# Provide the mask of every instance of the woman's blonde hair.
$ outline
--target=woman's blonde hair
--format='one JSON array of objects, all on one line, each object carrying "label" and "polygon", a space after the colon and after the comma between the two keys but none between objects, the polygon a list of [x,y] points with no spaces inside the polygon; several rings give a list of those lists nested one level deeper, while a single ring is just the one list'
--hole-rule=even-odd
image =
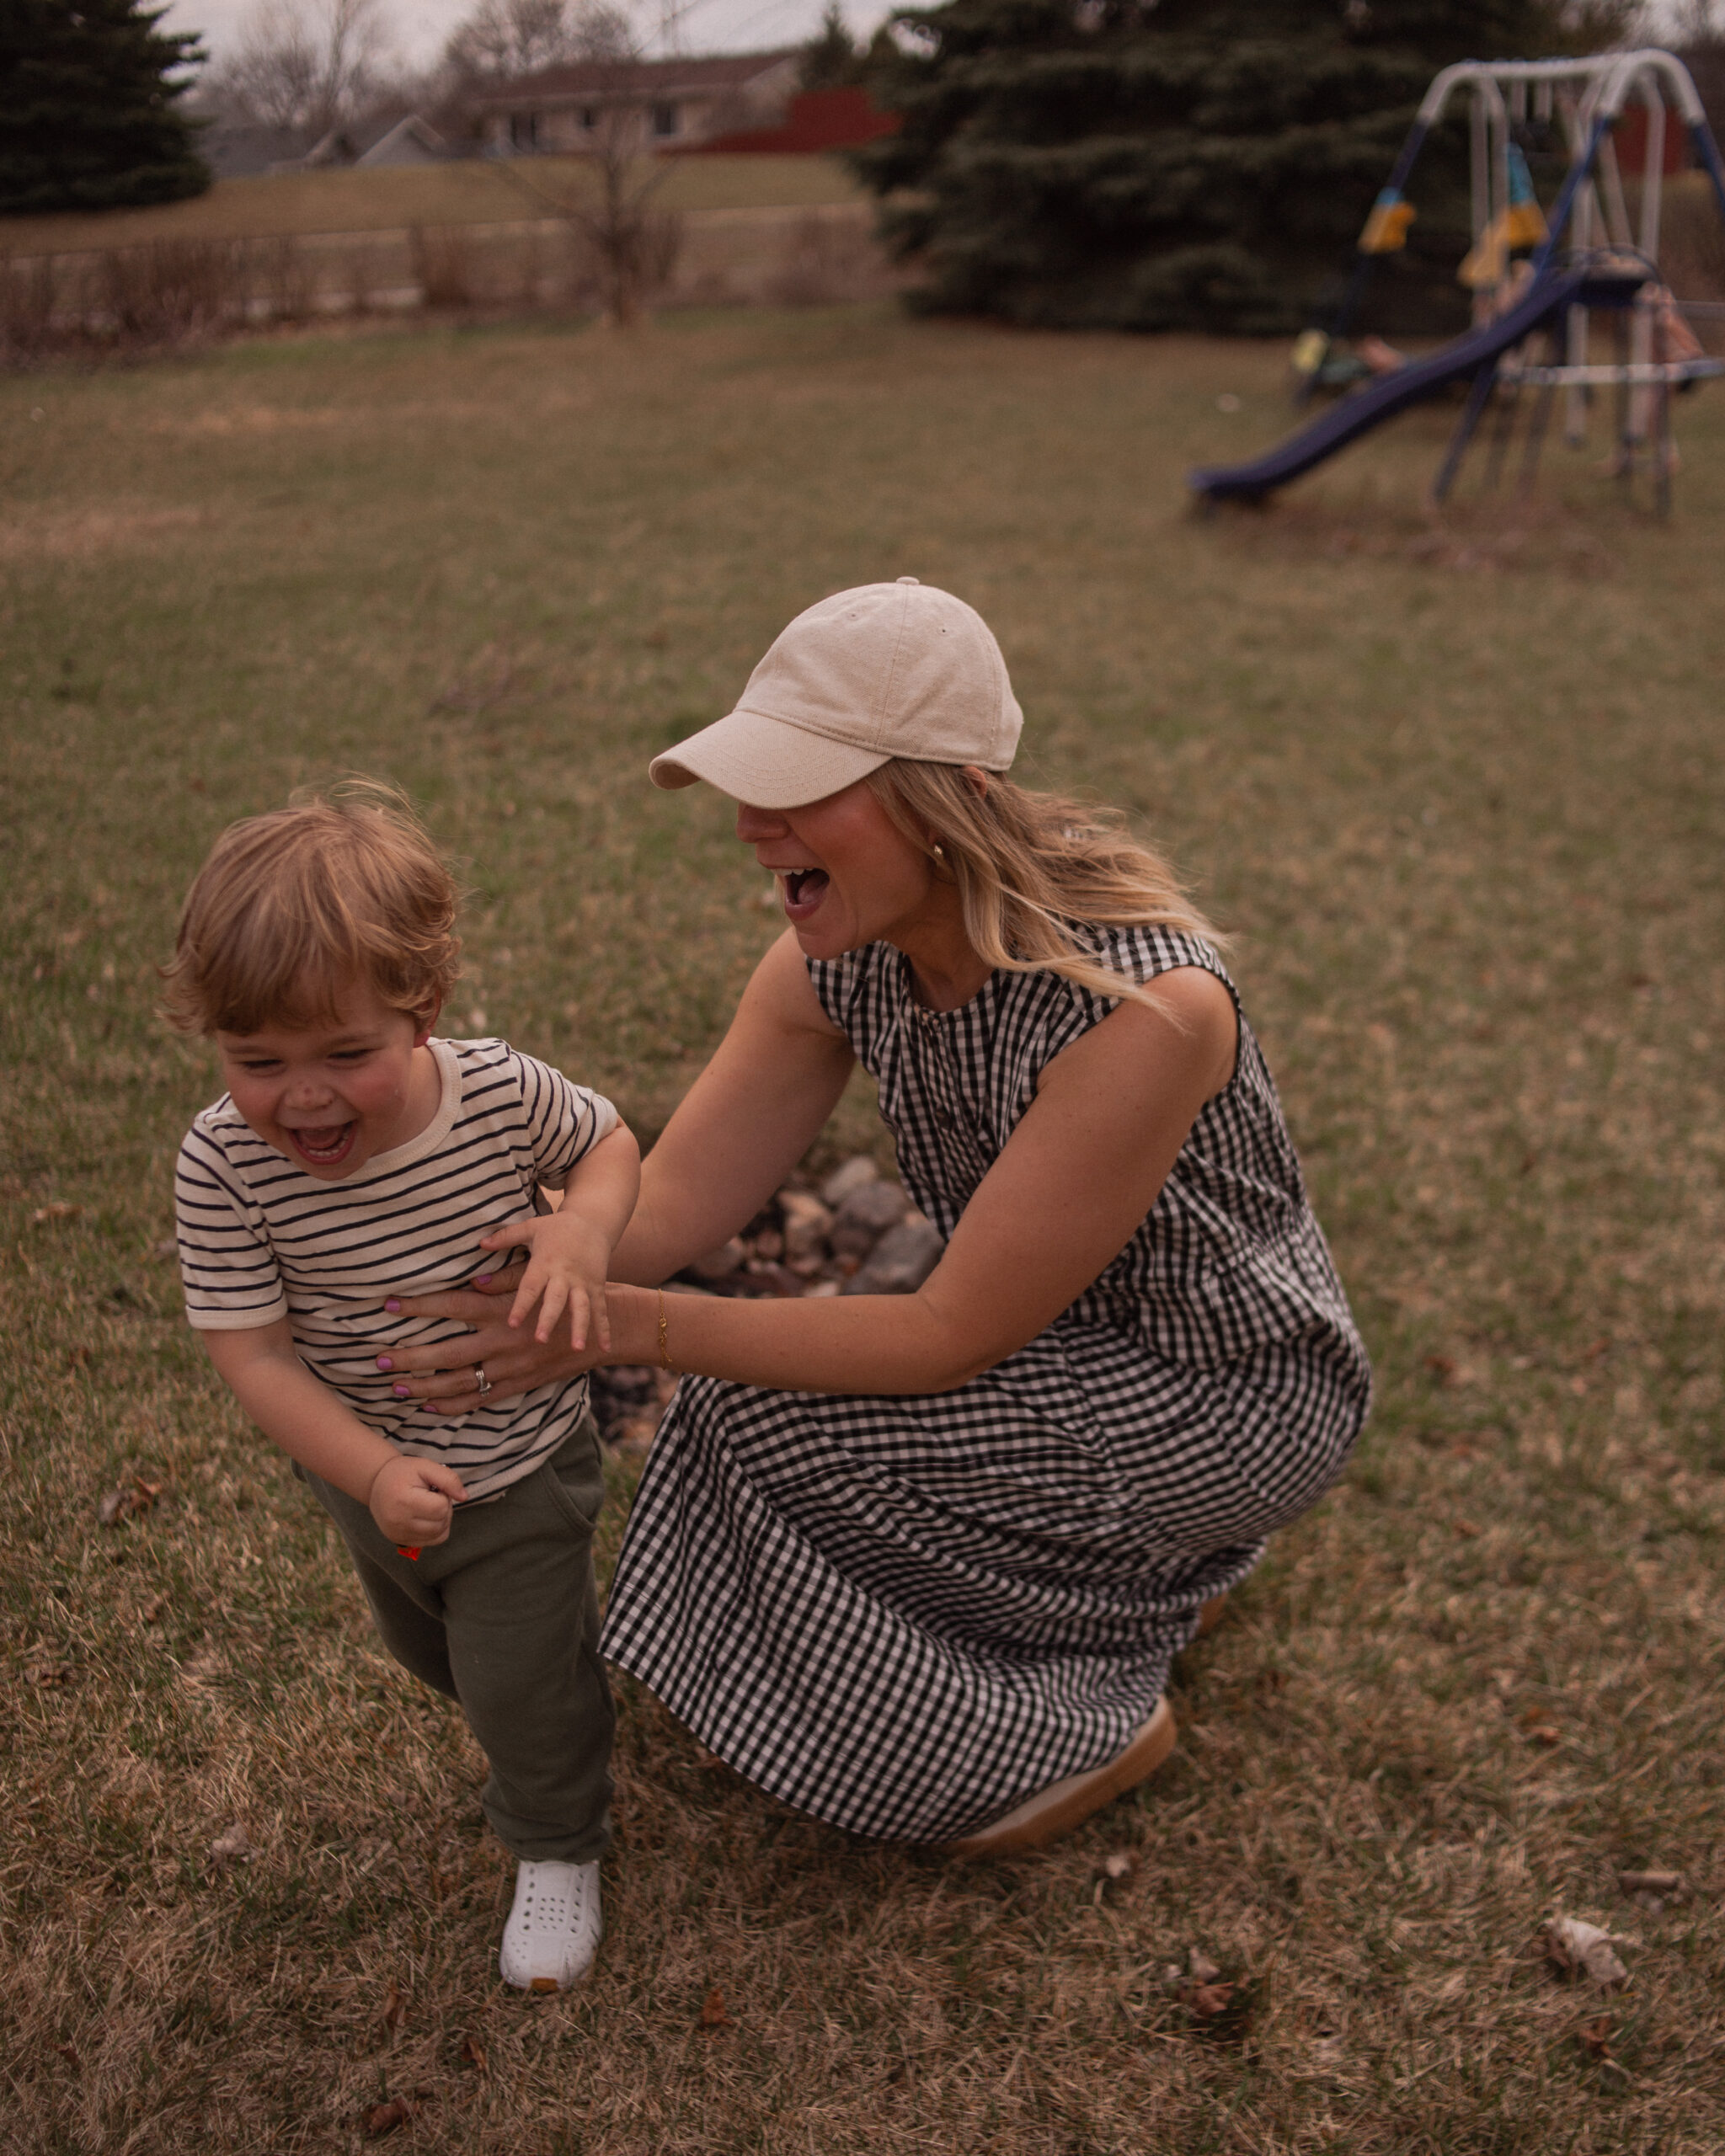
[{"label": "woman's blonde hair", "polygon": [[220,835],[186,897],[172,962],[162,969],[164,1016],[182,1033],[248,1035],[270,1024],[302,1027],[334,1020],[341,989],[362,981],[390,1008],[420,1016],[441,1004],[460,971],[457,883],[403,793],[381,782],[355,778],[232,825]]},{"label": "woman's blonde hair", "polygon": [[994,969],[1017,972],[1050,970],[1103,997],[1137,1000],[1160,1008],[1155,994],[1099,962],[1081,937],[1085,926],[1157,926],[1183,931],[1220,945],[1222,940],[1192,905],[1168,862],[1125,832],[1119,813],[1026,789],[995,773],[980,787],[959,766],[895,759],[869,775],[867,782],[895,826],[942,864],[958,887],[967,937],[975,951]]}]

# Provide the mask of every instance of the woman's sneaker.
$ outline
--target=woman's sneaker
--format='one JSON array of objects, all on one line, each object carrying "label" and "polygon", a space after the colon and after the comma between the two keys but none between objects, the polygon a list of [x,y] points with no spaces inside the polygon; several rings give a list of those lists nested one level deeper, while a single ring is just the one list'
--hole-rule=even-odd
[{"label": "woman's sneaker", "polygon": [[504,1934],[499,1956],[499,1971],[505,1983],[519,1989],[551,1993],[573,1988],[589,1974],[602,1935],[598,1860],[579,1865],[554,1860],[523,1860],[519,1863],[513,1907]]}]

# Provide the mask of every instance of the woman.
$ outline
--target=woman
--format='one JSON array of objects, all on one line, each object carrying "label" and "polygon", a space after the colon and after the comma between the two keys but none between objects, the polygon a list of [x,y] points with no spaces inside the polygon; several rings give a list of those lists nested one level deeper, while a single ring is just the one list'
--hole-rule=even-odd
[{"label": "woman", "polygon": [[[582,1358],[511,1330],[477,1295],[419,1299],[406,1307],[471,1322],[475,1336],[397,1358],[419,1373],[419,1394],[446,1413],[597,1362],[657,1363],[683,1375],[644,1474],[611,1596],[603,1651],[652,1688],[708,1747],[776,1796],[846,1829],[989,1854],[1043,1843],[1155,1769],[1174,1741],[1163,1685],[1201,1610],[1257,1563],[1268,1533],[1309,1507],[1339,1472],[1368,1409],[1369,1366],[1304,1188],[1272,1082],[1208,931],[1159,859],[1087,811],[1019,790],[1006,776],[1023,723],[997,645],[978,615],[950,595],[905,579],[840,594],[798,616],[757,666],[737,710],[654,761],[657,785],[710,782],[739,800],[737,833],[778,880],[788,929],[761,960],[727,1035],[645,1164],[640,1206],[616,1257],[610,1352]],[[665,1296],[655,1284],[737,1231],[781,1184],[826,1122],[858,1057],[875,1076],[907,1189],[947,1241],[940,1262],[915,1294],[776,1301]]]}]

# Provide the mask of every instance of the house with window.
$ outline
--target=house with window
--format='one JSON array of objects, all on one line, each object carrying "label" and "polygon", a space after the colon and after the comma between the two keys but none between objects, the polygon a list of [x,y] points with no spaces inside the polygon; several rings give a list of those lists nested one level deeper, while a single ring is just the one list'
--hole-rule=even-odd
[{"label": "house with window", "polygon": [[782,121],[798,89],[800,48],[766,52],[656,59],[596,59],[559,64],[488,89],[474,99],[487,154],[503,157],[577,153],[621,125],[639,134],[642,150],[692,150],[721,135],[772,127]]}]

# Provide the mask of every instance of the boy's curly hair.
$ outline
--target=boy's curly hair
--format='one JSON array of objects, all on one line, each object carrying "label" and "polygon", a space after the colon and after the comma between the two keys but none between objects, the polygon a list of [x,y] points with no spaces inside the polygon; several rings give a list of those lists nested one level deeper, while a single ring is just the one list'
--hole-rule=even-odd
[{"label": "boy's curly hair", "polygon": [[163,969],[164,1015],[178,1030],[191,1034],[251,1034],[269,1025],[307,1026],[334,1021],[339,994],[350,982],[365,982],[388,1007],[421,1016],[440,1005],[459,973],[460,942],[453,929],[459,896],[454,878],[401,791],[382,782],[355,778],[296,798],[287,808],[244,819],[223,831],[191,887],[183,910],[174,958]]}]

